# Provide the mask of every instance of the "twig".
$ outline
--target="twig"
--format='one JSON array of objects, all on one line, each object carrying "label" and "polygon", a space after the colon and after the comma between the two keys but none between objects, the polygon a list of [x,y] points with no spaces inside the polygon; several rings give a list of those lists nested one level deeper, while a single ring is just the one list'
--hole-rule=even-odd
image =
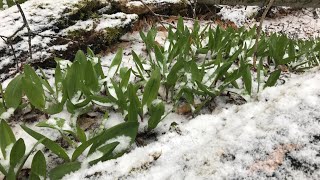
[{"label": "twig", "polygon": [[18,59],[16,55],[15,51],[13,47],[12,42],[8,37],[0,35],[0,37],[10,48],[13,54],[15,62],[16,62],[16,67],[18,72],[19,68],[19,65],[18,67],[19,62],[18,64]]},{"label": "twig", "polygon": [[16,1],[17,8],[18,6],[19,12],[20,12],[23,19],[24,24],[27,28],[28,32],[28,38],[29,50],[29,55],[31,60],[32,58],[32,51],[31,36],[32,32],[30,28],[24,13],[19,3],[17,2]]},{"label": "twig", "polygon": [[256,69],[257,56],[258,44],[260,38],[263,22],[266,17],[267,14],[274,2],[274,0],[269,0],[269,2],[266,8],[263,13],[262,17],[261,17],[259,26],[257,30],[256,40],[255,43],[254,47],[253,62],[253,68]]},{"label": "twig", "polygon": [[153,11],[148,5],[141,0],[139,0],[152,14],[156,17],[161,25],[168,31],[168,30],[162,22],[160,18],[159,19],[159,14],[157,14],[154,12]]}]

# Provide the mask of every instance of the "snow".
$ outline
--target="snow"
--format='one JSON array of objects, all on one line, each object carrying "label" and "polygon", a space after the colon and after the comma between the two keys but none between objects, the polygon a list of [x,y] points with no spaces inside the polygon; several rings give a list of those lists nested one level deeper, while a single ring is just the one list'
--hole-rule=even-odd
[{"label": "snow", "polygon": [[[307,73],[300,75],[291,75],[284,85],[268,88],[251,98],[247,95],[243,97],[249,102],[243,105],[234,105],[226,103],[222,97],[216,98],[212,103],[216,105],[213,112],[192,118],[171,113],[165,118],[153,132],[156,136],[155,140],[146,139],[147,145],[140,147],[134,144],[128,152],[119,158],[105,162],[101,162],[91,167],[86,166],[88,162],[102,155],[98,152],[83,160],[82,169],[68,175],[63,179],[208,179],[267,179],[272,177],[276,179],[319,179],[320,175],[319,169],[320,159],[319,155],[320,147],[319,137],[320,119],[320,68],[315,68]],[[313,18],[311,8],[300,11],[295,11],[287,16],[279,17],[272,19],[265,19],[264,30],[283,32],[298,38],[319,37],[319,19]],[[80,1],[78,0],[41,0],[43,1],[30,0],[22,5],[32,30],[36,31],[44,26],[48,26],[54,24],[48,19],[55,19],[60,17],[63,9]],[[98,20],[90,19],[78,22],[74,25],[62,31],[61,34],[82,29],[89,31],[93,30],[98,31],[111,27],[121,27],[137,19],[137,15],[131,14],[118,13],[110,15],[104,15]],[[220,13],[222,19],[232,21],[238,26],[251,26],[256,23],[252,18],[259,8],[238,6],[234,7],[222,6]],[[124,48],[123,62],[119,67],[135,67],[130,50],[134,50],[141,58],[145,57],[145,48],[137,32],[128,33],[121,38],[122,42],[115,46]],[[8,36],[23,24],[16,6],[4,11],[0,12],[1,23],[0,28],[1,35]],[[54,118],[62,118],[69,122],[62,128],[72,130],[69,125],[73,125],[77,118],[65,110],[58,114],[49,117],[49,124],[56,124]],[[123,116],[118,113],[110,112],[109,116],[102,121],[102,125],[107,129],[124,122]],[[17,125],[13,127],[16,138],[23,137],[27,147],[27,152],[37,142]],[[111,52],[101,58],[104,72],[109,72],[109,75],[113,75],[117,67],[109,67],[116,52],[109,50]],[[129,146],[130,137],[120,136],[107,142],[121,142],[116,148],[116,152],[120,152]],[[60,137],[57,131],[46,128],[41,128],[30,125],[33,129],[54,140]],[[41,38],[37,36],[32,39],[33,44],[45,47],[51,42],[50,38]],[[294,160],[305,163],[306,172],[293,166]],[[156,41],[161,43],[165,43],[166,32],[159,32]],[[13,57],[3,57],[0,63],[0,67],[11,62]],[[72,62],[65,60],[59,62],[62,69],[66,68]],[[51,47],[51,49],[62,50],[68,48],[68,44]],[[28,45],[24,42],[14,47],[18,49],[27,49]],[[13,111],[9,110],[0,116],[5,119],[10,117]],[[146,121],[139,126],[139,132],[145,132]],[[130,1],[127,5],[143,5],[138,1]],[[32,155],[25,165],[26,169],[31,167]],[[53,31],[49,30],[42,33],[44,35],[53,35]],[[178,3],[180,0],[168,0],[162,2]],[[255,43],[251,40],[246,40],[246,44],[251,46]],[[46,50],[34,55],[46,56]],[[111,94],[116,97],[115,89],[109,89]],[[186,26],[192,26],[193,21],[186,21]],[[166,108],[166,113],[172,109],[170,103]],[[160,1],[154,0],[147,0],[146,3],[154,3]],[[0,48],[7,46],[0,39]],[[206,76],[210,85],[210,76]],[[38,149],[43,149],[43,145],[39,145]],[[77,97],[73,102],[79,101]]]},{"label": "snow", "polygon": [[[311,174],[296,169],[292,166],[288,156],[298,159],[302,159],[306,164],[319,164],[320,160],[319,153],[320,148],[319,142],[310,143],[319,132],[320,121],[320,68],[316,68],[305,74],[295,76],[283,85],[276,87],[267,88],[258,95],[258,100],[240,106],[236,105],[223,105],[211,114],[201,115],[193,119],[188,120],[181,116],[168,116],[156,130],[158,140],[143,147],[137,147],[120,158],[97,164],[87,169],[65,176],[64,179],[84,179],[91,176],[97,171],[102,174],[93,179],[116,179],[120,178],[129,179],[235,179],[266,179],[272,176],[277,179],[317,179],[320,175],[320,171],[316,170]],[[164,124],[168,125],[168,122],[177,122],[182,134],[173,131],[168,131],[169,127],[164,128]],[[154,158],[155,153],[160,157]]]}]

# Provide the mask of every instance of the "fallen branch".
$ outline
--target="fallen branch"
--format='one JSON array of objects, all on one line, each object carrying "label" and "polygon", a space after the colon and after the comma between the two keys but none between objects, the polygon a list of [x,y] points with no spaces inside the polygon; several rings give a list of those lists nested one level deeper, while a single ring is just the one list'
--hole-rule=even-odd
[{"label": "fallen branch", "polygon": [[267,14],[273,4],[275,0],[269,0],[269,2],[266,8],[263,13],[262,18],[261,16],[259,27],[258,26],[257,31],[256,40],[254,45],[253,62],[253,68],[256,69],[257,55],[258,45],[261,33],[263,22],[266,17]]},{"label": "fallen branch", "polygon": [[31,60],[32,58],[32,51],[31,36],[32,32],[26,18],[24,13],[19,3],[17,2],[16,1],[16,6],[17,6],[22,17],[23,18],[24,26],[27,27],[28,33],[28,38],[29,50],[29,54]]},{"label": "fallen branch", "polygon": [[148,5],[141,0],[139,0],[152,14],[156,17],[159,22],[163,27],[164,28],[168,31],[168,30],[162,22],[160,18],[159,19],[159,14],[157,14],[154,12],[153,11]]}]

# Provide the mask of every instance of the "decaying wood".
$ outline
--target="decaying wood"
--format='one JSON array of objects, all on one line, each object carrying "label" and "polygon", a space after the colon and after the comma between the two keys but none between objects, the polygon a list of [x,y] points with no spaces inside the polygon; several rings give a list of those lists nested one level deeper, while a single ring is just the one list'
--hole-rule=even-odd
[{"label": "decaying wood", "polygon": [[[268,2],[269,1],[261,0],[198,0],[198,3],[205,4],[225,5],[237,5],[256,6],[263,6],[267,4]],[[318,0],[275,0],[274,5],[275,6],[286,6],[298,8],[319,8],[320,6],[320,1]]]}]

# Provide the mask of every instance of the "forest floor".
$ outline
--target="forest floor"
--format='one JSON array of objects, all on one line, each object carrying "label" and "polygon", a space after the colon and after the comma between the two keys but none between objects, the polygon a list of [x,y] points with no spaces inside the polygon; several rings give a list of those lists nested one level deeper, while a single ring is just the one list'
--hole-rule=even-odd
[{"label": "forest floor", "polygon": [[[300,74],[287,73],[282,78],[284,83],[263,90],[250,97],[246,94],[242,95],[244,103],[237,103],[236,97],[230,101],[230,96],[218,96],[212,103],[212,111],[193,117],[177,112],[170,113],[158,126],[152,133],[141,134],[141,143],[134,144],[126,154],[119,158],[99,163],[90,167],[83,167],[79,170],[64,177],[64,179],[183,179],[320,179],[320,68],[317,67]],[[115,21],[101,21],[93,27],[100,26],[107,27],[113,25],[123,27],[123,23],[129,24],[134,21],[133,30],[122,34],[118,41],[99,47],[103,70],[107,72],[118,47],[124,48],[123,64],[127,67],[135,66],[131,54],[132,49],[141,56],[146,56],[146,48],[139,36],[139,30],[148,31],[151,25],[156,26],[158,30],[156,41],[161,44],[167,35],[161,24],[156,22],[158,19],[151,15],[139,15],[117,12],[104,16]],[[286,34],[290,37],[304,39],[320,37],[320,9],[304,9],[274,8],[264,22],[263,29],[267,33],[276,32]],[[196,15],[200,20],[201,27],[218,25],[238,28],[242,26],[249,28],[259,23],[254,17],[259,13],[259,7],[227,6],[220,6],[217,14],[207,11]],[[34,18],[31,27],[34,31],[43,30],[45,26],[55,24],[47,21],[48,17],[59,18],[48,14],[60,14],[59,9],[52,6],[48,12],[39,13],[33,7],[35,0],[22,5],[26,10],[27,19],[31,17],[34,12],[39,19]],[[41,59],[50,57],[53,50],[67,52],[69,47],[58,44],[52,43],[54,38],[37,36],[32,40],[37,48],[35,56]],[[14,7],[0,12],[0,35],[11,35],[19,26],[13,20],[19,15]],[[17,121],[12,124],[16,137],[24,137],[28,150],[36,141],[19,128]],[[90,23],[96,20],[90,19],[80,20],[70,27],[65,27],[57,35],[63,35],[67,30],[81,28],[90,29]],[[13,61],[13,55],[5,51],[0,51],[1,70]],[[5,88],[10,81],[15,69],[2,70],[1,77]],[[120,115],[112,112],[105,127],[118,124],[124,121]],[[166,17],[160,17],[164,25],[176,26],[178,18],[174,15]],[[22,58],[24,49],[27,49],[27,38],[24,38],[14,46]],[[35,127],[39,132],[43,132],[53,140],[57,138],[58,134],[43,128]],[[192,28],[194,21],[190,16],[185,18],[186,25]],[[41,33],[52,36],[56,34],[51,28]],[[61,113],[56,117],[70,118],[70,113]],[[44,71],[52,78],[53,70],[49,68]],[[5,43],[0,40],[0,49],[6,47]],[[30,167],[32,161],[28,160],[24,168]],[[75,4],[78,0],[73,0],[69,2]],[[59,0],[63,4],[65,0]],[[119,23],[116,19],[122,19]],[[220,17],[213,20],[216,16]]]}]

